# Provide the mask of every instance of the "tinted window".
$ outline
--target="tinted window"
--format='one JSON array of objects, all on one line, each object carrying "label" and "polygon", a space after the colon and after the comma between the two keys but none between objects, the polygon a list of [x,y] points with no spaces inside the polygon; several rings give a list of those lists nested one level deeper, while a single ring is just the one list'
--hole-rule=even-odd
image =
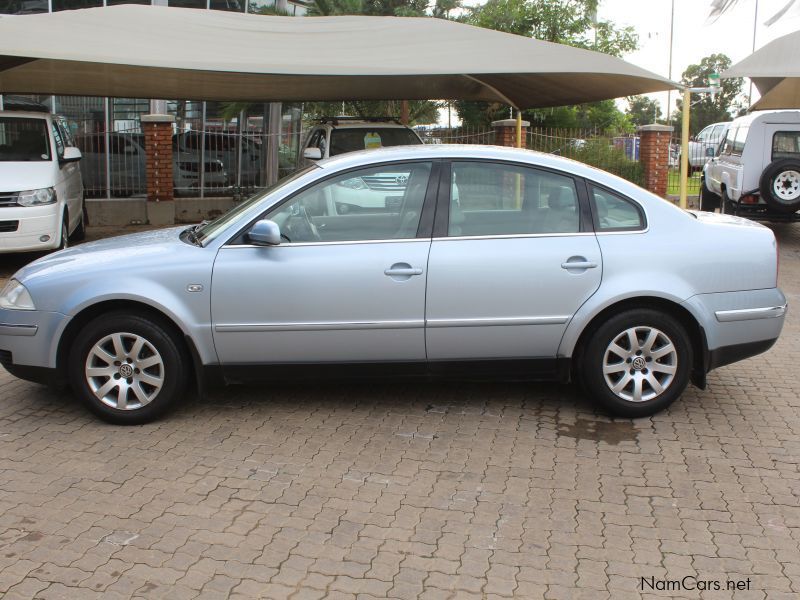
[{"label": "tinted window", "polygon": [[0,118],[0,161],[6,162],[13,161],[50,161],[50,146],[47,131],[47,122],[43,119],[9,118]]},{"label": "tinted window", "polygon": [[342,174],[315,185],[301,192],[266,216],[280,226],[282,232],[292,243],[350,241],[412,238],[416,236],[431,170],[431,162],[378,166]]},{"label": "tinted window", "polygon": [[772,148],[772,160],[787,158],[796,158],[800,157],[800,131],[785,131],[783,132],[776,132],[773,137]]},{"label": "tinted window", "polygon": [[511,235],[562,233],[577,233],[580,229],[579,206],[575,185],[572,178],[532,168],[494,163],[468,162],[454,162],[452,166],[452,183],[448,235],[454,236]]},{"label": "tinted window", "polygon": [[353,151],[401,145],[413,145],[421,143],[417,136],[410,130],[402,128],[378,128],[335,129],[331,133],[331,139],[330,156]]},{"label": "tinted window", "polygon": [[595,222],[596,231],[615,231],[638,230],[644,228],[644,217],[640,208],[633,202],[601,188],[592,187],[590,196]]}]

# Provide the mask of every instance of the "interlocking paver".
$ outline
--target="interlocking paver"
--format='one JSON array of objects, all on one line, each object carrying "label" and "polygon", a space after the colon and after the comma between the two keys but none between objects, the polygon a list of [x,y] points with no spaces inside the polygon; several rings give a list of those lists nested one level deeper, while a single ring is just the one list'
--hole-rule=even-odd
[{"label": "interlocking paver", "polygon": [[[571,386],[498,383],[271,385],[268,397],[257,387],[230,388],[184,404],[160,422],[135,428],[111,427],[91,417],[66,393],[19,381],[0,369],[0,598],[33,598],[350,598],[490,599],[513,598],[689,598],[796,598],[800,592],[800,382],[797,373],[800,355],[800,225],[776,225],[781,251],[780,280],[791,306],[782,338],[769,353],[711,373],[707,391],[689,389],[671,409],[646,420],[612,420],[600,413]],[[648,590],[641,578],[662,582],[688,577],[750,583],[735,595],[674,589]],[[0,284],[11,274],[3,263]]]}]

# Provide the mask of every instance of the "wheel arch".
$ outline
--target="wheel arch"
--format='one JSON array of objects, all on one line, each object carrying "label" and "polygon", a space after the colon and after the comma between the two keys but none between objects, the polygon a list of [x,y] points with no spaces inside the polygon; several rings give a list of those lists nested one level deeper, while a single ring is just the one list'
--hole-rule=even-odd
[{"label": "wheel arch", "polygon": [[171,316],[151,305],[136,300],[124,299],[114,299],[101,301],[82,308],[67,324],[59,339],[56,354],[56,368],[60,378],[66,379],[67,364],[70,347],[81,329],[91,321],[101,315],[112,311],[123,310],[149,317],[164,327],[173,335],[176,342],[190,359],[187,367],[190,371],[190,380],[196,377],[201,365],[198,364],[199,356],[193,340],[190,336],[186,334]]},{"label": "wheel arch", "polygon": [[705,388],[705,379],[707,359],[707,344],[704,330],[696,318],[688,309],[669,299],[653,296],[641,296],[623,299],[604,308],[595,315],[591,319],[579,334],[571,355],[571,364],[572,378],[575,379],[576,371],[582,361],[586,346],[593,333],[609,318],[626,310],[649,308],[664,312],[679,321],[685,328],[689,336],[693,352],[693,361],[691,375],[691,382],[701,388]]}]

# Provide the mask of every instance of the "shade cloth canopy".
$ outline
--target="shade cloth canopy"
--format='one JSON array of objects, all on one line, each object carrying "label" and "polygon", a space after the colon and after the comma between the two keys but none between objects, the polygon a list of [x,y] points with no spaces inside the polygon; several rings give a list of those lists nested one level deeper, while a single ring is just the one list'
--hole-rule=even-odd
[{"label": "shade cloth canopy", "polygon": [[34,15],[0,17],[0,93],[33,93],[124,97],[254,101],[408,99],[464,99],[498,101],[522,108],[566,105],[677,88],[671,81],[612,56],[439,19],[350,16],[322,17],[281,17],[154,6],[122,5]]},{"label": "shade cloth canopy", "polygon": [[738,77],[750,77],[762,97],[750,108],[759,110],[772,109],[800,108],[800,49],[800,30],[776,39],[725,71],[720,76],[725,78]]}]

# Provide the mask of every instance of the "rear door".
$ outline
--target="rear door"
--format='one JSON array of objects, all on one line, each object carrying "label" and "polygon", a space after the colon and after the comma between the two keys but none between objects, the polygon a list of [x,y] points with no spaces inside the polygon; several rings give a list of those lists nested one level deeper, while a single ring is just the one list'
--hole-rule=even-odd
[{"label": "rear door", "polygon": [[600,249],[590,223],[590,215],[582,183],[569,175],[516,164],[482,161],[453,161],[447,192],[440,195],[429,262],[426,310],[426,341],[429,360],[555,358],[561,337],[572,315],[599,287],[602,269]]}]

